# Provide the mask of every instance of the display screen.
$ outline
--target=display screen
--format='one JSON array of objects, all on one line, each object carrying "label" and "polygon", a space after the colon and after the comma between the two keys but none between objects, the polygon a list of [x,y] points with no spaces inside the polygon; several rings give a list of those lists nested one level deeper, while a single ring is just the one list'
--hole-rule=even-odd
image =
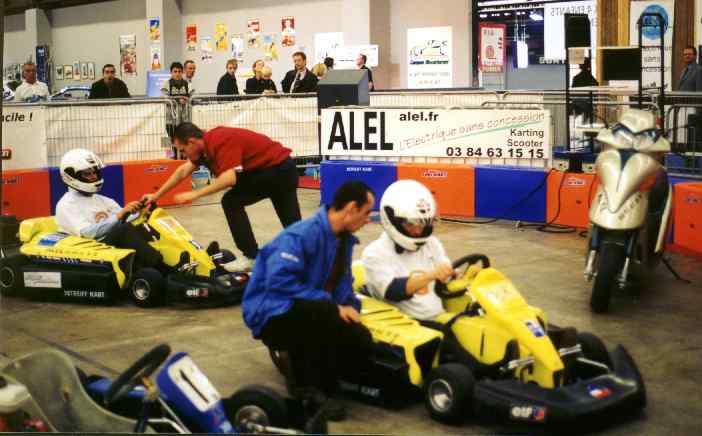
[{"label": "display screen", "polygon": [[641,50],[637,47],[628,47],[622,48],[616,47],[603,47],[600,51],[602,58],[602,80],[610,81],[613,80],[639,80],[641,73]]}]

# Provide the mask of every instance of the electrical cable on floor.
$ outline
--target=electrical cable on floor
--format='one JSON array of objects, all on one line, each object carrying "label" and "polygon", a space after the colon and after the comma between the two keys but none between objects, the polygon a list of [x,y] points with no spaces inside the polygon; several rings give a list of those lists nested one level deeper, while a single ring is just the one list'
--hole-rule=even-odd
[{"label": "electrical cable on floor", "polygon": [[[557,195],[557,208],[555,216],[549,221],[545,223],[535,223],[523,224],[517,223],[517,228],[523,228],[536,227],[537,231],[547,233],[560,234],[573,233],[577,231],[576,227],[554,224],[557,219],[559,218],[561,210],[561,205],[562,191],[567,174],[568,173],[564,173],[559,184]],[[552,168],[546,176],[546,181],[551,173],[556,171]]]}]

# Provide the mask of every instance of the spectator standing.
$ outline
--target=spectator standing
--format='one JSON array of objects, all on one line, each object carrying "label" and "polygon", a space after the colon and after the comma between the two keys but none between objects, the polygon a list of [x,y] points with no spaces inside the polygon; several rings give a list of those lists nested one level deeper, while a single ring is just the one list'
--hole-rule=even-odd
[{"label": "spectator standing", "polygon": [[299,93],[316,92],[318,80],[316,76],[309,71],[306,67],[306,61],[307,61],[305,53],[298,51],[293,54],[294,69],[287,72],[281,84],[284,93]]},{"label": "spectator standing", "polygon": [[192,60],[186,60],[184,64],[184,78],[188,83],[189,91],[190,95],[194,94],[194,90],[193,81],[196,70],[196,63]]},{"label": "spectator standing", "polygon": [[364,54],[360,54],[357,58],[356,63],[357,67],[362,70],[367,70],[368,74],[368,79],[369,89],[370,91],[374,91],[374,84],[373,80],[372,71],[366,65],[367,60],[367,56]]},{"label": "spectator standing", "polygon": [[262,80],[262,74],[261,70],[265,65],[263,60],[258,59],[252,64],[253,77],[247,79],[245,88],[244,92],[247,94],[262,94],[263,90],[260,85],[260,81]]},{"label": "spectator standing", "polygon": [[173,62],[170,68],[171,78],[163,84],[161,91],[162,95],[173,98],[175,106],[175,111],[167,111],[168,118],[167,121],[167,130],[169,137],[173,138],[173,132],[176,125],[183,121],[186,121],[188,116],[188,107],[189,89],[188,82],[183,77],[183,65],[179,62]]},{"label": "spectator standing", "polygon": [[326,57],[323,62],[325,66],[326,66],[328,71],[334,69],[335,62],[333,58],[329,57]]},{"label": "spectator standing", "polygon": [[327,67],[322,63],[319,63],[314,65],[311,71],[316,76],[318,80],[320,80],[326,75],[327,71]]},{"label": "spectator standing", "polygon": [[102,70],[103,78],[93,83],[90,90],[89,99],[129,98],[130,96],[127,86],[123,81],[115,77],[116,67],[112,64],[105,64]]},{"label": "spectator standing", "polygon": [[697,92],[702,91],[702,68],[696,61],[697,55],[697,51],[695,47],[690,45],[685,47],[683,51],[683,59],[685,66],[681,76],[678,88],[679,91]]},{"label": "spectator standing", "polygon": [[27,102],[31,103],[40,101],[41,100],[48,100],[49,96],[49,91],[46,84],[37,80],[36,71],[36,64],[29,62],[23,65],[23,71],[22,75],[24,80],[23,83],[16,88],[14,100],[20,102]]},{"label": "spectator standing", "polygon": [[226,72],[219,80],[217,88],[217,95],[238,95],[239,93],[235,75],[238,67],[236,59],[229,59],[226,64]]}]

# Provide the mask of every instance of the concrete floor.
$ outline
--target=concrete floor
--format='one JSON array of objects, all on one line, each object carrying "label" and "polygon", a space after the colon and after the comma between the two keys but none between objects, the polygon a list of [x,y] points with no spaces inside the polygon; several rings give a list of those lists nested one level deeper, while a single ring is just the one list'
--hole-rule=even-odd
[{"label": "concrete floor", "polygon": [[[620,343],[626,346],[638,364],[647,386],[649,402],[645,414],[605,430],[605,434],[635,434],[658,435],[698,433],[702,410],[702,341],[700,315],[702,304],[702,262],[673,255],[673,263],[683,276],[693,281],[691,285],[676,281],[663,267],[645,278],[639,298],[624,295],[614,300],[610,314],[594,316],[589,309],[589,285],[582,277],[585,240],[576,234],[546,234],[533,229],[517,230],[511,221],[482,225],[438,224],[436,231],[452,258],[471,252],[484,252],[492,258],[493,265],[508,275],[532,305],[542,307],[554,323],[594,332],[603,338],[610,348]],[[262,343],[254,340],[242,320],[240,308],[192,309],[177,307],[146,310],[137,308],[128,303],[111,307],[45,303],[4,298],[0,303],[0,363],[51,344],[58,344],[89,358],[91,362],[74,360],[88,372],[101,373],[101,366],[121,371],[156,344],[167,341],[174,350],[187,350],[225,397],[247,383],[266,383],[284,393],[283,379],[274,368]],[[349,419],[341,423],[329,423],[333,433],[454,434],[508,432],[511,428],[480,425],[469,422],[460,427],[443,426],[431,420],[420,402],[399,410],[389,410],[349,401]],[[218,202],[169,210],[203,245],[217,239],[225,249],[234,246]],[[270,239],[281,229],[270,202],[263,202],[248,209],[260,244]],[[319,202],[318,191],[300,190],[299,194],[304,218],[314,213]],[[370,224],[360,232],[361,246],[356,248],[355,257],[359,256],[363,247],[380,234],[379,224]]]}]

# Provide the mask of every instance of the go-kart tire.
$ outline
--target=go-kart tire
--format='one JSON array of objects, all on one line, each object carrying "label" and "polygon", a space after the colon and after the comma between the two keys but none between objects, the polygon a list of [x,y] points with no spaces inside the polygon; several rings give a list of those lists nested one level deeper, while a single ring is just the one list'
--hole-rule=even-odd
[{"label": "go-kart tire", "polygon": [[24,286],[21,268],[22,264],[25,263],[23,256],[10,256],[12,257],[0,258],[0,294],[4,296],[15,296]]},{"label": "go-kart tire", "polygon": [[288,426],[288,413],[286,401],[274,390],[265,386],[259,385],[248,385],[240,389],[223,401],[226,416],[232,424],[236,431],[243,433],[253,433],[252,429],[246,428],[244,421],[251,420],[260,425],[284,428]]},{"label": "go-kart tire", "polygon": [[129,287],[130,297],[137,306],[142,307],[155,307],[165,304],[165,291],[166,281],[163,276],[158,270],[151,268],[140,268],[133,276]]},{"label": "go-kart tire", "polygon": [[608,351],[602,340],[597,336],[589,332],[577,332],[577,338],[578,342],[581,346],[583,356],[587,359],[607,365],[608,368],[612,369],[612,362]]},{"label": "go-kart tire", "polygon": [[448,363],[439,366],[430,372],[425,385],[425,405],[432,418],[443,423],[455,425],[459,424],[470,414],[475,381],[473,374],[466,366],[455,363]]},{"label": "go-kart tire", "polygon": [[598,256],[597,274],[594,279],[590,304],[592,311],[596,313],[604,313],[608,311],[611,297],[612,288],[617,285],[617,277],[623,266],[625,257],[625,248],[621,245],[614,243],[609,243],[605,242],[601,246]]}]

